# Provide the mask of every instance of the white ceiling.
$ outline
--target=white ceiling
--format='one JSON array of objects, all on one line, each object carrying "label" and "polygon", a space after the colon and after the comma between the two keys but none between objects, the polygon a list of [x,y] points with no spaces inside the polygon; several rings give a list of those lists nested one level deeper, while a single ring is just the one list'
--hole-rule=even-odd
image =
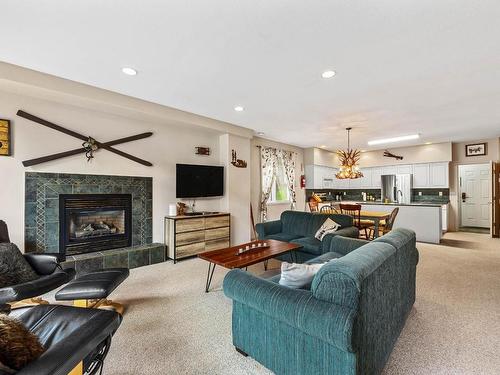
[{"label": "white ceiling", "polygon": [[[332,149],[346,145],[344,127],[353,126],[353,146],[369,149],[365,142],[374,138],[420,133],[422,139],[407,144],[496,137],[500,135],[500,1],[480,0],[344,0],[315,1],[295,0],[203,0],[40,1],[1,0],[0,5],[0,60],[254,129],[265,132],[265,137],[304,147],[324,145]],[[134,78],[120,72],[123,66],[135,67],[140,72]],[[320,77],[326,69],[336,69],[337,75],[328,81]],[[234,112],[234,105],[244,105],[245,112]]]}]

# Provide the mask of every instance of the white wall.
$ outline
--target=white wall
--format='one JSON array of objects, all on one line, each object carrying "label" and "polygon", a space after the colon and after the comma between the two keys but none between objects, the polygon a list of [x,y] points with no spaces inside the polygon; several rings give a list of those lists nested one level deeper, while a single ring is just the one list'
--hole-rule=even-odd
[{"label": "white wall", "polygon": [[[250,143],[251,131],[191,114],[60,79],[28,71],[28,78],[34,75],[47,85],[42,88],[31,79],[32,86],[25,83],[19,84],[6,78],[0,63],[0,118],[10,119],[12,125],[13,157],[0,157],[0,217],[7,222],[13,242],[23,247],[24,243],[24,171],[143,176],[153,177],[153,241],[163,242],[163,216],[168,213],[168,204],[175,202],[175,163],[225,165],[228,159],[220,156],[231,151],[221,149],[220,136],[234,130],[238,142],[229,144],[224,147],[238,147],[238,153],[250,160]],[[104,150],[98,151],[92,163],[88,163],[82,154],[24,169],[21,163],[24,160],[81,147],[82,141],[16,116],[18,108],[86,135],[90,135],[101,141],[107,141],[148,131],[154,132],[152,137],[115,147],[151,162],[154,167],[146,167]],[[196,208],[200,210],[218,210],[230,208],[233,220],[233,238],[243,241],[249,239],[249,213],[236,205],[240,198],[242,207],[248,207],[250,199],[250,171],[233,171],[232,166],[226,168],[226,175],[230,176],[225,198],[198,200]],[[195,156],[195,146],[207,146],[213,150],[210,156]],[[247,185],[248,193],[241,195],[241,185]],[[52,91],[51,84],[66,91]],[[227,196],[231,203],[228,207],[225,202]]]},{"label": "white wall", "polygon": [[[257,146],[273,147],[279,149],[283,149],[295,152],[295,156],[296,168],[295,172],[296,176],[296,202],[297,200],[296,210],[305,211],[305,189],[300,188],[300,177],[304,172],[304,151],[302,148],[296,147],[281,143],[272,141],[262,138],[254,137],[251,146],[251,162],[252,166],[251,175],[251,199],[255,223],[260,222],[260,201],[261,183],[260,160],[260,150]],[[283,211],[290,209],[290,204],[272,204],[268,206],[268,220],[273,220],[278,219]]]},{"label": "white wall", "polygon": [[[221,203],[221,210],[231,213],[231,243],[235,244],[247,242],[250,238],[251,232],[250,207],[251,186],[250,181],[251,170],[250,151],[250,140],[245,138],[228,134],[220,136],[221,151],[220,154],[220,159],[226,167],[225,183],[226,189],[226,193]],[[236,150],[237,158],[247,162],[247,168],[239,168],[232,165],[232,150]]]}]

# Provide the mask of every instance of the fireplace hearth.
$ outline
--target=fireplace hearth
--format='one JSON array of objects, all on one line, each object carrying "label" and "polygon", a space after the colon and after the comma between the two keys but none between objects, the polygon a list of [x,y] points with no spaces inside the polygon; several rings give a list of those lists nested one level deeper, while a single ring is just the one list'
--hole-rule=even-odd
[{"label": "fireplace hearth", "polygon": [[131,246],[131,232],[132,198],[131,194],[60,194],[59,199],[59,227],[59,255],[68,256]]}]

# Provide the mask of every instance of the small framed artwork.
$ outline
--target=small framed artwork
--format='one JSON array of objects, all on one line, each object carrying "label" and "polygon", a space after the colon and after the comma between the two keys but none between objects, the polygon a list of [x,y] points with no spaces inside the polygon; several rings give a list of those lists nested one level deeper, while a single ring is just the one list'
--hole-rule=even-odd
[{"label": "small framed artwork", "polygon": [[10,120],[0,119],[0,156],[10,156],[11,154],[11,141]]},{"label": "small framed artwork", "polygon": [[487,151],[487,144],[485,143],[478,143],[476,144],[470,144],[465,146],[466,155],[467,157],[474,156],[482,156],[486,155]]}]

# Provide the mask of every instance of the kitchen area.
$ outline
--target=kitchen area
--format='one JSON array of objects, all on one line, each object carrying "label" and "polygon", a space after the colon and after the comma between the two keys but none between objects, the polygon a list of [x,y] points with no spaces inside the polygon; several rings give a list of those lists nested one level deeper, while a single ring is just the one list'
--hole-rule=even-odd
[{"label": "kitchen area", "polygon": [[305,166],[306,190],[306,197],[307,201],[314,194],[320,198],[319,209],[325,205],[337,205],[341,202],[362,204],[362,211],[390,212],[396,207],[400,208],[393,228],[401,227],[415,230],[418,241],[430,243],[439,243],[443,233],[448,229],[448,219],[450,195],[449,172],[449,161],[438,161],[433,162],[386,165],[365,167],[360,167],[363,177],[355,179],[337,179],[335,175],[339,169],[334,166],[311,164]]}]

